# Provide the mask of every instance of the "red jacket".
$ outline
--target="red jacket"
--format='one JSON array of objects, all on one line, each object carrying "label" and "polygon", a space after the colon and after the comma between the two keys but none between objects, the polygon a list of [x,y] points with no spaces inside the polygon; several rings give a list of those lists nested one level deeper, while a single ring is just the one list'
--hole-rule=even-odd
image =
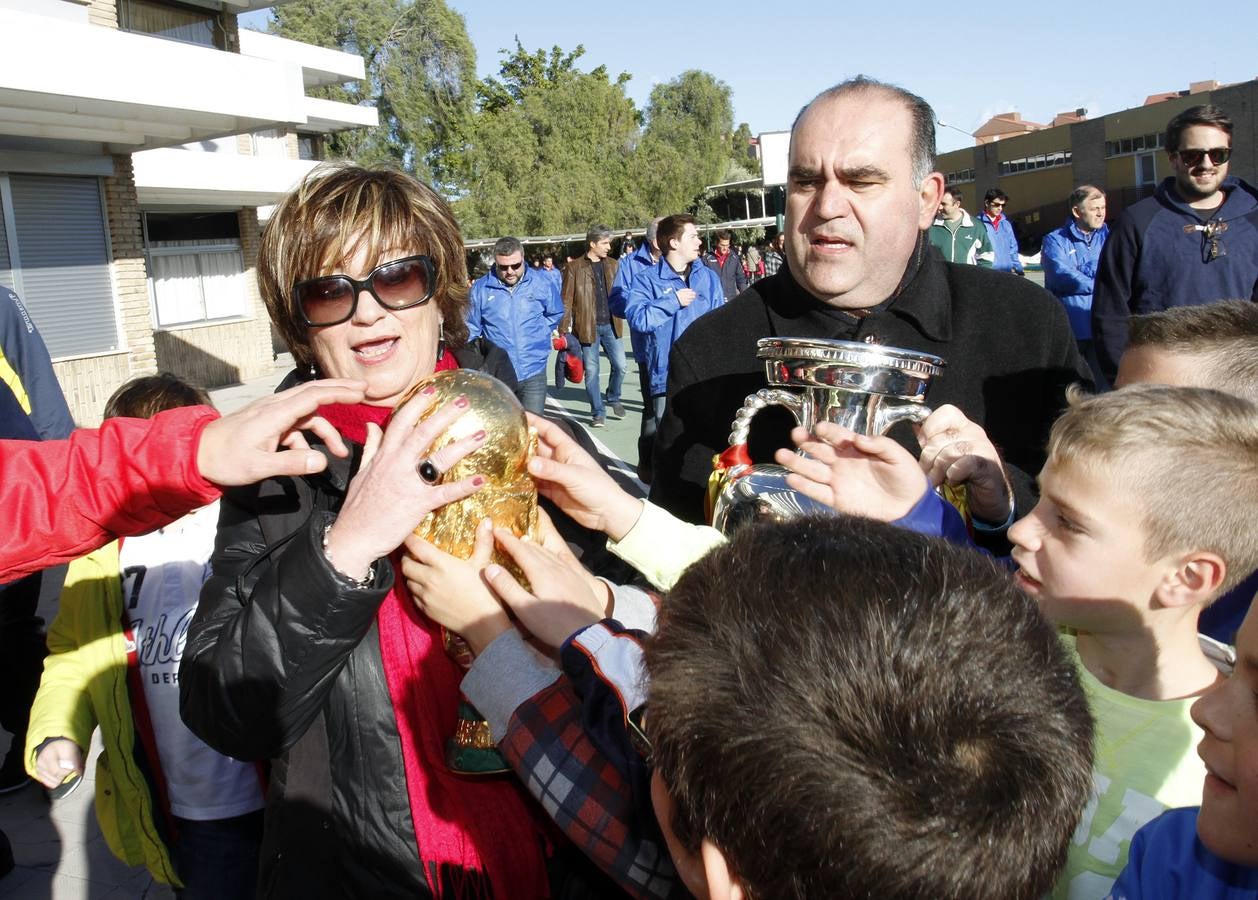
[{"label": "red jacket", "polygon": [[199,406],[169,410],[149,419],[110,419],[97,430],[78,429],[67,440],[36,442],[12,440],[0,441],[0,504],[4,511],[5,540],[0,543],[0,580],[8,581],[82,556],[118,536],[141,534],[162,526],[219,497],[220,490],[200,476],[196,466],[196,451],[203,427],[219,416],[212,408]]}]

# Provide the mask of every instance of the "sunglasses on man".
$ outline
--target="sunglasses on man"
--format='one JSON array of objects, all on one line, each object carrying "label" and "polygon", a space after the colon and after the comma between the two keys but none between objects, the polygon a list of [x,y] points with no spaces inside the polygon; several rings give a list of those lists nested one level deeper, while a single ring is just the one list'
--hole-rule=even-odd
[{"label": "sunglasses on man", "polygon": [[342,323],[353,317],[360,294],[366,290],[382,307],[396,311],[422,305],[432,297],[435,283],[435,269],[432,260],[427,255],[416,255],[380,264],[365,279],[357,280],[343,274],[318,277],[297,282],[293,287],[294,299],[306,325],[312,327],[323,327]]},{"label": "sunglasses on man", "polygon": [[1191,168],[1200,165],[1207,155],[1212,165],[1219,166],[1228,162],[1231,152],[1230,148],[1197,149],[1183,149],[1174,152],[1184,165]]}]

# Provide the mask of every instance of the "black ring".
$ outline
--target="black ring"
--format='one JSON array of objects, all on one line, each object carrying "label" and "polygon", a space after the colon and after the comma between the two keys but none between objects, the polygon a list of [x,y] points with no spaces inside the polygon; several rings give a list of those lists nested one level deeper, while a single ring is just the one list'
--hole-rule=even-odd
[{"label": "black ring", "polygon": [[429,458],[424,458],[418,464],[416,468],[419,477],[426,483],[430,485],[435,485],[439,483],[443,474]]}]

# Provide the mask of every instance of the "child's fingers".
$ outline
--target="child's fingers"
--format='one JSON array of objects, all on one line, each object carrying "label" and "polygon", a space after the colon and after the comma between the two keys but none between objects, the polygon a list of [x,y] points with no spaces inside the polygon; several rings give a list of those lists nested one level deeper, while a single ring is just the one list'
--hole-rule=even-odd
[{"label": "child's fingers", "polygon": [[538,602],[537,598],[524,589],[505,568],[496,564],[492,564],[484,569],[483,573],[486,582],[498,599],[512,609],[521,609]]},{"label": "child's fingers", "polygon": [[786,478],[787,485],[797,492],[825,506],[834,508],[835,493],[828,486],[795,473],[789,473]]},{"label": "child's fingers", "polygon": [[775,460],[786,469],[812,481],[828,484],[831,474],[830,466],[826,462],[799,455],[785,449],[779,449],[775,454]]},{"label": "child's fingers", "polygon": [[491,518],[485,517],[478,523],[474,539],[473,549],[468,561],[478,570],[489,564],[492,557],[494,542],[493,524]]}]

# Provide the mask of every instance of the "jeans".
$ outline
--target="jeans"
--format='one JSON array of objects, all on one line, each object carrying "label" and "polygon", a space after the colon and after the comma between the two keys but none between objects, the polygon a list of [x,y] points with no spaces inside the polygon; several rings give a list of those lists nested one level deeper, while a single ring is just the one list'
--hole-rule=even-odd
[{"label": "jeans", "polygon": [[585,388],[590,401],[593,418],[602,418],[605,414],[604,403],[600,389],[599,378],[599,350],[600,346],[607,355],[611,366],[611,371],[606,402],[614,404],[619,403],[626,365],[623,343],[615,334],[613,327],[610,323],[605,325],[598,325],[594,343],[588,345],[582,344],[585,373]]},{"label": "jeans", "polygon": [[547,374],[545,368],[542,371],[531,377],[519,381],[515,393],[525,410],[539,415],[543,415],[547,393]]},{"label": "jeans", "polygon": [[175,867],[185,886],[175,894],[181,900],[251,900],[256,896],[259,854],[263,829],[263,811],[258,811],[237,817],[214,820],[190,820],[176,817],[178,836],[173,852]]}]

